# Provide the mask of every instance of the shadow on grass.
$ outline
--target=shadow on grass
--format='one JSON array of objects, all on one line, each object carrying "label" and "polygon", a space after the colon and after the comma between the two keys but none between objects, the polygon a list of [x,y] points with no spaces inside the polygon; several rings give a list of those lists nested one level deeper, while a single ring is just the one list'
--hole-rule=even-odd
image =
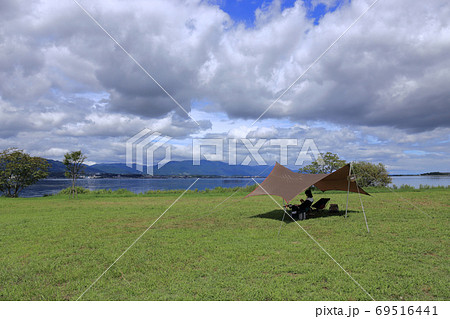
[{"label": "shadow on grass", "polygon": [[[345,211],[338,211],[320,210],[318,211],[314,210],[311,212],[307,213],[307,219],[323,218],[327,217],[338,216],[343,216],[345,215]],[[256,215],[249,217],[252,218],[260,218],[271,219],[275,220],[280,221],[283,219],[283,214],[285,214],[283,210],[279,209],[280,210],[275,210],[261,214]],[[286,223],[290,223],[294,221],[288,216],[284,216],[284,222]],[[359,211],[349,210],[348,209],[348,213],[359,213]],[[290,211],[287,212],[290,213]]]}]

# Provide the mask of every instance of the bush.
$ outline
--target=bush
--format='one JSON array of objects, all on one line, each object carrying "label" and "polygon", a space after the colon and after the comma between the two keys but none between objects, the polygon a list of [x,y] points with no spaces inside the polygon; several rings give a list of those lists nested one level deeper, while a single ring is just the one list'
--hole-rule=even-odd
[{"label": "bush", "polygon": [[[79,194],[88,194],[92,192],[88,189],[78,186],[76,186],[76,193]],[[59,195],[72,195],[72,187],[69,187],[62,190],[57,194]]]},{"label": "bush", "polygon": [[100,189],[92,191],[92,194],[98,195],[111,194],[112,194],[112,190],[110,189]]},{"label": "bush", "polygon": [[[193,194],[197,193],[202,194],[213,194],[232,193],[236,192],[245,193],[249,193],[256,189],[257,185],[251,185],[244,187],[235,187],[231,188],[217,187],[213,189],[209,189],[207,188],[201,191],[197,189],[190,190],[185,193]],[[77,186],[76,190],[78,194],[104,195],[133,196],[137,196],[139,195],[126,189],[120,189],[113,191],[110,189],[105,189],[91,190],[81,187]],[[142,195],[161,195],[180,194],[185,191],[182,189],[175,189],[171,190],[151,190],[147,191]],[[58,195],[71,195],[71,187],[61,190]]]},{"label": "bush", "polygon": [[126,189],[122,188],[120,189],[115,190],[117,191],[112,192],[117,195],[127,195],[131,196],[132,195],[136,195],[136,194]]},{"label": "bush", "polygon": [[254,184],[256,185],[251,185],[241,188],[242,192],[249,192],[249,193],[253,191],[257,188],[258,185]]},{"label": "bush", "polygon": [[353,171],[357,178],[357,182],[359,186],[364,187],[372,186],[375,187],[386,187],[392,182],[392,178],[389,176],[387,171],[385,167],[382,163],[374,164],[367,162],[362,161],[360,162],[353,162],[352,165]]},{"label": "bush", "polygon": [[412,186],[406,184],[402,184],[404,185],[401,185],[399,189],[402,190],[414,190],[416,189]]}]

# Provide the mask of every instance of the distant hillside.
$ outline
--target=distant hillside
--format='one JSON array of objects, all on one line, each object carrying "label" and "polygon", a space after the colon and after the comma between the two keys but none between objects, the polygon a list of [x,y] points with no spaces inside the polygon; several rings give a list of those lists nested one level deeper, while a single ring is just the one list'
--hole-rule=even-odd
[{"label": "distant hillside", "polygon": [[[65,167],[65,165],[60,161],[58,161],[47,159],[47,162],[51,165],[49,169],[49,177],[64,177]],[[104,173],[104,172],[95,168],[91,166],[85,165],[85,174],[90,175],[98,174],[99,173]]]},{"label": "distant hillside", "polygon": [[121,163],[113,163],[111,164],[95,164],[91,166],[90,167],[105,173],[115,174],[122,175],[126,175],[133,174],[140,175],[143,173],[133,168],[131,168]]},{"label": "distant hillside", "polygon": [[191,175],[236,176],[259,176],[263,171],[263,175],[266,176],[270,173],[270,168],[265,166],[230,165],[224,162],[212,161],[205,161],[207,160],[200,161],[200,165],[193,165],[192,160],[186,160],[184,161],[173,161],[168,163],[158,170],[157,167],[154,167],[154,175]]},{"label": "distant hillside", "polygon": [[424,173],[419,175],[426,176],[443,176],[441,175],[445,176],[450,175],[450,172],[431,172],[427,173]]},{"label": "distant hillside", "polygon": [[[153,168],[153,175],[164,176],[196,175],[211,176],[267,176],[270,172],[272,166],[258,166],[232,165],[222,162],[202,160],[199,165],[193,165],[192,160],[186,160],[184,161],[173,161],[168,163],[158,170],[156,164]],[[85,175],[103,174],[122,175],[143,175],[143,173],[122,163],[112,163],[110,164],[95,164],[91,166],[85,166]],[[47,160],[51,164],[51,168],[49,169],[50,177],[64,177],[65,166],[61,161]]]}]

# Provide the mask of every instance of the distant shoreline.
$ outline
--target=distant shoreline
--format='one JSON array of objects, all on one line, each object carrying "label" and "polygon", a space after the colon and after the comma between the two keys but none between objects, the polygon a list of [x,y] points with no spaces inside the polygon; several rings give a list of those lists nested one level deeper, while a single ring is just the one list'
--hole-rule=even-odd
[{"label": "distant shoreline", "polygon": [[387,176],[393,176],[391,177],[400,176],[450,176],[450,172],[429,172],[431,173],[413,174],[390,174]]},{"label": "distant shoreline", "polygon": [[[79,179],[139,179],[181,179],[204,178],[209,178],[214,179],[221,178],[219,179],[232,178],[264,178],[267,176],[234,176],[212,175],[134,175],[107,174],[103,175],[92,175],[84,177],[80,177]],[[59,176],[49,176],[45,179],[70,180],[69,178]]]},{"label": "distant shoreline", "polygon": [[[149,175],[127,174],[114,174],[104,173],[106,174],[87,175],[84,177],[79,178],[82,179],[99,179],[112,178],[117,179],[124,178],[147,179],[171,179],[178,178],[176,179],[197,178],[259,178],[267,176],[251,175],[238,175],[234,176],[226,175]],[[413,176],[450,176],[450,172],[430,172],[432,173],[412,174],[389,174],[388,176],[392,177]],[[46,179],[67,179],[67,178],[58,174],[51,174]]]}]

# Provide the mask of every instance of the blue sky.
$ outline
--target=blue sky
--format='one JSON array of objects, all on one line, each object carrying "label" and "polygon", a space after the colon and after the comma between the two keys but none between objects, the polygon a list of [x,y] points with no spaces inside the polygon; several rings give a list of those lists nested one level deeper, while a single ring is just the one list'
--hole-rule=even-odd
[{"label": "blue sky", "polygon": [[[232,19],[237,22],[242,22],[246,24],[246,26],[250,28],[254,26],[255,14],[256,9],[267,8],[273,1],[255,0],[251,0],[247,1],[243,0],[221,0],[217,1],[210,1],[219,5],[222,10],[229,14]],[[313,24],[318,24],[320,19],[327,13],[335,11],[338,8],[345,2],[350,2],[350,0],[338,0],[329,8],[323,3],[313,4],[311,0],[304,0],[303,4],[307,10],[307,17],[315,22]],[[293,7],[297,0],[281,0],[281,10]]]},{"label": "blue sky", "polygon": [[[167,94],[151,79],[72,1],[37,0],[27,2],[26,6],[15,0],[3,0],[0,6],[0,149],[17,147],[37,156],[60,160],[67,151],[82,149],[91,163],[125,162],[125,142],[145,127],[169,136],[175,145],[172,153],[174,161],[192,158],[192,138],[248,138],[313,140],[321,152],[334,152],[347,161],[383,162],[391,173],[419,173],[431,171],[450,171],[450,90],[450,30],[448,26],[449,0],[416,1],[404,0],[380,1],[342,36],[343,32],[372,4],[373,0],[238,1],[220,0],[131,0],[79,0],[80,4],[117,40],[200,125],[195,124]],[[277,158],[277,151],[268,147],[263,154],[273,163]],[[339,38],[337,42],[323,55],[326,49]]]}]

